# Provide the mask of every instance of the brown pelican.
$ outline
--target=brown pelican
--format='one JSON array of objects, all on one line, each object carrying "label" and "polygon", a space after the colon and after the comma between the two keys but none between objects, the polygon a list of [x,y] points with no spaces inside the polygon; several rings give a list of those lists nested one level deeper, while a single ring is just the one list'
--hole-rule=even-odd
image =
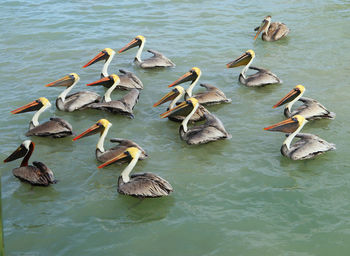
[{"label": "brown pelican", "polygon": [[[227,64],[227,68],[231,68],[236,67],[243,65],[245,65],[239,76],[239,81],[243,84],[249,87],[253,87],[262,86],[270,84],[273,84],[282,83],[282,82],[276,75],[269,71],[265,69],[250,66],[253,61],[255,57],[255,53],[253,50],[249,50],[235,60]],[[246,77],[246,73],[248,69],[253,69],[259,71],[253,75],[247,76]]]},{"label": "brown pelican", "polygon": [[[158,102],[153,105],[153,107],[155,107],[164,103],[168,101],[172,100],[167,110],[174,108],[180,98],[185,94],[185,89],[181,86],[175,86],[171,91],[161,98]],[[182,111],[176,111],[175,113],[171,113],[168,117],[169,120],[178,122],[182,122],[185,118],[191,111],[192,109],[190,105],[187,109],[182,109]],[[201,105],[200,104],[196,111],[191,117],[189,120],[191,122],[195,122],[199,121],[204,120],[204,113],[208,111]]]},{"label": "brown pelican", "polygon": [[162,178],[152,173],[140,173],[129,176],[132,171],[140,157],[142,153],[139,148],[135,147],[130,147],[112,159],[98,167],[99,168],[103,167],[121,159],[127,158],[131,160],[129,164],[122,172],[118,179],[118,192],[122,194],[140,198],[151,197],[157,197],[166,196],[170,194],[173,190],[173,189],[169,182]]},{"label": "brown pelican", "polygon": [[271,24],[271,16],[266,16],[259,27],[255,28],[255,32],[256,30],[257,32],[254,38],[255,41],[258,36],[263,30],[262,36],[262,40],[267,41],[276,41],[284,37],[288,34],[290,30],[289,29],[284,23],[278,22],[272,22]]},{"label": "brown pelican", "polygon": [[100,101],[101,97],[96,93],[88,91],[81,91],[71,94],[67,96],[67,94],[74,88],[75,84],[79,82],[80,78],[76,73],[70,73],[70,74],[60,79],[46,85],[46,87],[56,87],[60,86],[67,87],[58,97],[56,100],[56,106],[58,110],[71,112],[80,109],[84,108],[90,104],[95,103]]},{"label": "brown pelican", "polygon": [[[305,91],[305,87],[302,85],[298,85],[285,96],[275,105],[272,107],[274,108],[278,107],[287,103],[288,103],[284,110],[284,116],[289,117],[296,115],[300,115],[308,120],[323,119],[323,118],[328,119],[335,119],[335,113],[328,111],[324,106],[314,99],[302,97]],[[295,110],[291,112],[291,108],[294,103],[299,100],[303,102],[304,104]]]},{"label": "brown pelican", "polygon": [[[288,119],[268,127],[264,128],[264,130],[284,132],[287,133],[291,133],[283,143],[281,149],[281,154],[293,160],[300,160],[309,159],[326,152],[332,150],[336,150],[335,145],[324,140],[315,135],[306,133],[298,133],[308,121],[304,117],[300,115],[296,115]],[[290,145],[295,136],[301,139],[292,145]]]},{"label": "brown pelican", "polygon": [[201,75],[201,71],[198,67],[194,67],[178,79],[168,86],[170,87],[181,84],[188,81],[192,81],[190,85],[186,90],[184,98],[186,101],[186,99],[191,97],[195,97],[201,105],[210,105],[215,104],[226,103],[231,102],[231,99],[228,99],[222,91],[216,87],[208,84],[201,84],[199,85],[207,89],[207,90],[208,91],[199,93],[193,96],[192,93],[193,89],[197,83]]},{"label": "brown pelican", "polygon": [[21,163],[20,167],[13,169],[14,176],[23,181],[28,182],[33,185],[48,186],[48,185],[56,183],[53,172],[43,163],[34,161],[32,166],[27,164],[35,148],[35,144],[30,140],[26,140],[7,158],[3,162],[8,162],[24,157]]},{"label": "brown pelican", "polygon": [[[139,78],[134,74],[125,70],[119,68],[119,72],[123,74],[119,75],[120,80],[120,84],[115,88],[119,89],[128,90],[135,88],[136,89],[143,89],[143,84]],[[84,68],[102,60],[106,60],[103,66],[101,74],[101,78],[109,76],[108,72],[108,68],[116,52],[112,49],[110,48],[106,48],[103,50],[91,60],[86,64],[82,67]],[[109,87],[108,85],[104,85],[105,87]]]},{"label": "brown pelican", "polygon": [[199,105],[198,100],[192,97],[181,103],[174,108],[169,110],[161,115],[161,118],[165,118],[170,114],[182,108],[184,108],[191,104],[192,110],[186,118],[185,118],[180,126],[179,131],[181,139],[187,142],[187,144],[202,144],[214,141],[221,139],[228,139],[232,137],[225,129],[221,121],[215,116],[206,111],[204,114],[206,121],[204,124],[197,126],[188,129],[187,124],[190,118],[195,112]]},{"label": "brown pelican", "polygon": [[49,118],[51,120],[39,125],[38,119],[41,113],[51,106],[50,102],[44,97],[40,97],[40,98],[26,105],[11,111],[12,114],[17,114],[32,111],[38,110],[34,115],[30,123],[29,130],[26,134],[26,136],[37,136],[59,138],[68,136],[72,134],[72,126],[66,121],[60,118]]},{"label": "brown pelican", "polygon": [[120,144],[108,150],[104,150],[104,141],[109,130],[112,125],[107,119],[101,119],[95,123],[95,124],[79,135],[72,140],[75,141],[81,138],[96,134],[100,132],[100,137],[96,146],[96,150],[95,152],[97,160],[101,162],[105,162],[124,152],[127,148],[132,147],[136,147],[140,149],[141,153],[140,160],[142,160],[148,157],[147,153],[137,144],[131,140],[116,138],[110,139],[111,143],[112,141]]},{"label": "brown pelican", "polygon": [[119,53],[126,51],[131,48],[138,46],[139,48],[135,57],[134,62],[134,63],[142,68],[146,68],[165,67],[174,67],[175,65],[174,63],[162,54],[156,51],[152,50],[147,50],[148,52],[153,54],[153,56],[152,57],[145,60],[141,60],[141,54],[145,44],[146,40],[147,39],[143,36],[139,35],[140,36],[137,36],[129,43],[121,49],[120,48]]},{"label": "brown pelican", "polygon": [[87,86],[91,86],[104,85],[106,84],[111,85],[109,89],[106,92],[101,102],[97,103],[90,104],[87,108],[102,110],[127,116],[134,119],[133,110],[134,107],[138,101],[139,95],[139,90],[133,89],[129,92],[122,98],[119,100],[113,100],[112,102],[110,95],[119,83],[120,81],[119,76],[113,74],[109,76],[101,79],[92,83],[87,84]]}]

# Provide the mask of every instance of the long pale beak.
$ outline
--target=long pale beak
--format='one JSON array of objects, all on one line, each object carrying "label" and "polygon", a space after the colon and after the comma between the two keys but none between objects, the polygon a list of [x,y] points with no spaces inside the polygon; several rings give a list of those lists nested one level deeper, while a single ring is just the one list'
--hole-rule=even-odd
[{"label": "long pale beak", "polygon": [[264,128],[264,130],[275,131],[283,132],[287,133],[291,133],[298,129],[299,125],[300,126],[298,121],[296,118],[292,117],[293,118],[290,118],[275,124]]},{"label": "long pale beak", "polygon": [[4,160],[4,162],[9,162],[17,159],[20,158],[24,157],[28,151],[27,148],[26,148],[22,145],[20,145],[11,155]]},{"label": "long pale beak", "polygon": [[191,72],[186,72],[185,74],[178,79],[168,86],[168,87],[172,87],[179,84],[189,81],[192,81],[194,78],[195,74]]},{"label": "long pale beak", "polygon": [[139,41],[137,39],[133,39],[132,41],[128,43],[128,44],[118,51],[118,53],[121,53],[128,50],[129,49],[130,49],[139,45]]},{"label": "long pale beak", "polygon": [[90,86],[96,86],[98,85],[109,86],[113,84],[113,82],[109,76],[108,76],[94,82],[87,84],[85,85]]},{"label": "long pale beak", "polygon": [[290,102],[294,100],[299,94],[300,96],[300,91],[295,89],[292,90],[277,103],[272,107],[275,108]]},{"label": "long pale beak", "polygon": [[169,116],[171,114],[179,110],[188,106],[189,106],[189,103],[186,101],[182,102],[180,104],[173,108],[165,112],[160,115],[161,118],[165,118]]},{"label": "long pale beak", "polygon": [[124,152],[119,155],[107,161],[99,166],[98,167],[98,168],[102,168],[115,162],[123,158],[128,157],[128,155]]},{"label": "long pale beak", "polygon": [[75,141],[81,138],[93,135],[99,132],[103,129],[103,126],[96,124],[95,124],[82,133],[74,138],[73,137],[73,141]]},{"label": "long pale beak", "polygon": [[254,38],[254,40],[256,40],[260,33],[265,29],[268,24],[268,21],[267,20],[263,20],[263,21],[258,30]]},{"label": "long pale beak", "polygon": [[244,65],[247,65],[250,61],[252,57],[250,57],[252,56],[246,53],[245,53],[243,54],[233,61],[230,62],[226,64],[227,68],[232,68]]},{"label": "long pale beak", "polygon": [[163,97],[156,103],[152,106],[155,107],[169,101],[174,99],[180,94],[176,88],[175,89],[168,93]]},{"label": "long pale beak", "polygon": [[43,105],[41,101],[40,100],[36,100],[32,102],[23,106],[12,111],[10,112],[13,114],[23,113],[32,111],[36,111],[40,109]]},{"label": "long pale beak", "polygon": [[102,51],[98,54],[86,64],[82,67],[84,68],[89,66],[99,61],[107,59],[108,55],[106,51]]},{"label": "long pale beak", "polygon": [[68,75],[60,79],[50,83],[44,86],[49,87],[57,87],[61,86],[68,87],[72,85],[75,81],[75,77],[71,75]]}]

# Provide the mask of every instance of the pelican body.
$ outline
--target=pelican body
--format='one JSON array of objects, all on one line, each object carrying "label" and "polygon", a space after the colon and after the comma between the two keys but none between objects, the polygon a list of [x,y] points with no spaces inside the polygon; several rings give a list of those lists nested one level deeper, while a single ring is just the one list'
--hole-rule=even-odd
[{"label": "pelican body", "polygon": [[119,53],[121,53],[130,49],[138,46],[139,48],[135,57],[134,62],[134,63],[140,67],[145,69],[149,68],[164,67],[174,67],[175,65],[172,61],[159,52],[152,50],[146,50],[150,53],[154,55],[153,56],[147,59],[143,60],[141,58],[141,54],[145,44],[146,40],[147,39],[143,36],[140,35],[134,38],[134,39],[121,49],[120,48]]},{"label": "pelican body", "polygon": [[[137,89],[142,90],[143,88],[143,84],[141,80],[134,74],[131,72],[127,71],[123,69],[119,69],[120,75],[119,74],[120,82],[115,89],[119,89],[126,90]],[[82,67],[84,68],[89,66],[95,63],[100,61],[105,60],[101,73],[101,78],[107,77],[109,76],[108,72],[108,68],[116,52],[112,49],[110,48],[106,48],[103,50],[92,59],[86,64]],[[108,88],[112,85],[105,84],[104,86]]]},{"label": "pelican body", "polygon": [[[136,147],[140,149],[141,153],[140,160],[142,160],[148,157],[147,153],[136,143],[130,140],[117,138],[110,139],[111,143],[112,142],[120,143],[118,145],[107,150],[104,149],[104,142],[107,135],[108,131],[112,125],[107,119],[101,119],[95,123],[95,124],[79,135],[72,140],[75,141],[81,138],[93,135],[100,132],[100,137],[96,146],[96,152],[95,150],[96,159],[101,162],[106,162],[111,159],[125,151],[128,148],[132,147]],[[119,163],[123,163],[123,159],[117,162]]]},{"label": "pelican body", "polygon": [[[240,66],[245,65],[239,76],[239,82],[249,87],[254,87],[263,86],[271,84],[277,84],[282,83],[282,80],[281,80],[274,74],[268,70],[261,68],[256,67],[252,67],[251,64],[253,61],[255,57],[255,52],[252,50],[248,50],[242,55],[233,61],[226,64],[227,68],[231,68]],[[248,76],[246,74],[248,69],[251,69],[259,71],[258,72],[252,75]]]},{"label": "pelican body", "polygon": [[[276,104],[272,107],[274,108],[278,107],[282,105],[287,104],[284,110],[284,114],[287,118],[295,115],[299,115],[303,116],[306,120],[327,119],[335,119],[336,114],[327,110],[322,104],[315,100],[310,98],[302,97],[305,91],[305,87],[302,85],[297,85],[285,96]],[[295,110],[291,111],[292,105],[298,101],[304,102],[303,104]]]},{"label": "pelican body", "polygon": [[[281,154],[293,160],[303,160],[313,158],[318,155],[322,154],[328,151],[336,149],[335,144],[329,143],[315,135],[306,133],[299,133],[302,128],[308,122],[302,115],[297,115],[271,126],[264,128],[264,130],[284,132],[285,133],[290,133],[286,140],[283,143],[281,149]],[[300,140],[291,145],[291,143],[294,137],[300,138]]]},{"label": "pelican body", "polygon": [[133,110],[134,107],[138,101],[139,97],[139,90],[135,89],[131,89],[131,91],[127,93],[124,97],[119,100],[112,100],[110,96],[113,90],[116,88],[120,81],[119,76],[113,74],[109,76],[101,79],[92,83],[87,84],[87,86],[92,86],[103,85],[107,84],[111,85],[109,89],[106,92],[101,102],[97,103],[89,104],[88,108],[106,111],[116,114],[119,114],[127,116],[134,119]]},{"label": "pelican body", "polygon": [[9,162],[23,157],[20,167],[13,169],[13,175],[22,181],[28,182],[33,185],[42,186],[48,186],[56,183],[53,172],[43,163],[34,161],[32,166],[27,164],[35,148],[35,144],[30,140],[26,140],[7,158],[3,162]]},{"label": "pelican body", "polygon": [[195,112],[199,105],[198,100],[192,97],[176,106],[175,108],[169,110],[161,115],[161,118],[165,118],[170,114],[182,108],[186,108],[188,105],[192,105],[192,111],[188,115],[183,121],[180,126],[179,131],[181,139],[185,141],[188,145],[203,144],[207,143],[221,139],[230,139],[231,135],[226,131],[221,121],[214,115],[209,113],[205,113],[204,116],[206,121],[203,125],[195,126],[189,129],[187,125],[190,118]]},{"label": "pelican body", "polygon": [[255,28],[255,32],[256,30],[257,32],[254,38],[255,41],[258,36],[263,30],[262,36],[262,40],[267,41],[276,41],[284,37],[288,34],[290,30],[289,29],[284,23],[278,22],[272,22],[271,24],[271,16],[266,16],[259,27]]},{"label": "pelican body", "polygon": [[46,87],[67,87],[58,97],[56,100],[56,108],[62,111],[73,112],[73,111],[86,108],[90,104],[99,102],[102,98],[96,93],[88,91],[81,91],[71,94],[67,96],[67,95],[79,81],[80,77],[75,73],[72,73],[60,79],[46,85]]},{"label": "pelican body", "polygon": [[99,166],[98,168],[102,168],[107,165],[124,158],[131,159],[129,165],[125,168],[121,174],[118,179],[118,191],[120,194],[127,195],[139,198],[152,198],[166,196],[170,194],[173,190],[173,189],[169,182],[155,174],[151,173],[141,173],[130,175],[131,172],[135,166],[142,153],[139,148],[135,147],[131,147],[126,150],[114,158],[107,162]]},{"label": "pelican body", "polygon": [[69,136],[73,134],[71,124],[61,118],[50,118],[50,120],[42,124],[39,124],[38,119],[42,112],[51,106],[51,104],[45,97],[40,97],[40,98],[26,105],[11,111],[12,114],[17,114],[32,111],[38,111],[34,115],[31,121],[29,127],[29,131],[24,135],[29,136],[35,136],[48,137],[59,138]]}]

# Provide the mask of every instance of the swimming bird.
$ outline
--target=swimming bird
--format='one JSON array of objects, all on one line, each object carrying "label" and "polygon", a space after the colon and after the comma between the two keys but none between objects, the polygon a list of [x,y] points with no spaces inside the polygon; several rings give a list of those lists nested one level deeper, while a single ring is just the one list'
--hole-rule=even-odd
[{"label": "swimming bird", "polygon": [[214,86],[208,84],[204,84],[202,83],[199,85],[207,89],[205,92],[201,92],[195,95],[192,94],[193,89],[201,76],[201,71],[198,67],[193,67],[192,69],[187,72],[182,76],[167,87],[172,87],[186,82],[191,81],[190,85],[186,90],[184,97],[185,100],[191,97],[195,97],[201,105],[209,105],[232,102],[230,101],[232,100],[226,97],[226,96],[221,90]]},{"label": "swimming bird", "polygon": [[100,137],[96,146],[96,152],[95,150],[96,159],[101,162],[105,162],[111,159],[125,151],[128,148],[132,147],[136,147],[140,149],[141,153],[140,160],[142,160],[148,157],[147,153],[136,143],[130,140],[125,139],[117,138],[110,139],[110,142],[115,142],[120,144],[107,150],[104,149],[104,142],[108,132],[112,125],[107,119],[101,119],[95,123],[95,124],[79,135],[72,140],[75,141],[81,138],[93,135],[100,132]]},{"label": "swimming bird", "polygon": [[106,111],[116,114],[126,115],[131,118],[134,118],[133,111],[134,107],[138,101],[139,97],[139,90],[135,89],[131,89],[131,91],[127,93],[124,97],[119,100],[112,100],[110,96],[112,92],[116,87],[119,84],[120,80],[119,76],[113,74],[109,76],[88,84],[86,86],[92,86],[103,85],[107,84],[111,86],[106,92],[101,102],[88,105],[88,108]]},{"label": "swimming bird", "polygon": [[214,141],[221,139],[228,139],[232,137],[225,129],[221,121],[214,115],[207,112],[203,113],[206,121],[203,125],[195,126],[189,129],[187,125],[190,118],[195,112],[198,108],[199,104],[197,99],[192,97],[181,103],[174,108],[169,110],[161,115],[161,118],[165,118],[170,114],[182,108],[184,108],[191,104],[193,110],[189,114],[183,121],[180,126],[179,130],[180,136],[182,140],[186,141],[186,143],[191,145],[196,144],[202,144]]},{"label": "swimming bird", "polygon": [[[239,81],[243,84],[249,87],[253,87],[262,86],[270,84],[275,84],[282,83],[282,80],[281,80],[274,74],[268,70],[261,68],[254,67],[250,66],[253,61],[255,57],[255,52],[252,50],[247,50],[246,52],[239,57],[233,61],[226,64],[227,68],[231,68],[236,67],[243,65],[245,65],[239,76]],[[249,69],[257,70],[258,72],[252,75],[248,76],[247,77],[246,73],[249,67]]]},{"label": "swimming bird", "polygon": [[70,74],[60,79],[50,83],[45,86],[48,87],[58,87],[60,86],[67,87],[58,97],[56,100],[56,106],[58,110],[70,112],[81,109],[85,108],[89,104],[98,102],[102,99],[97,93],[89,91],[81,91],[71,94],[67,96],[67,95],[79,81],[80,77],[75,73],[70,73]]},{"label": "swimming bird", "polygon": [[290,30],[289,29],[284,23],[278,22],[272,22],[271,24],[271,16],[266,16],[259,27],[255,28],[255,31],[257,31],[256,36],[255,34],[254,41],[259,35],[263,30],[262,36],[262,40],[267,41],[276,41],[284,37],[288,34]]},{"label": "swimming bird", "polygon": [[35,148],[35,144],[30,140],[25,140],[11,155],[4,160],[4,162],[9,162],[23,157],[20,167],[13,169],[13,175],[22,181],[28,182],[33,185],[46,186],[56,183],[53,172],[43,163],[34,161],[32,166],[27,164]]},{"label": "swimming bird", "polygon": [[141,60],[141,54],[145,44],[146,40],[147,39],[143,36],[139,35],[134,38],[134,39],[121,49],[117,52],[121,53],[130,49],[134,47],[138,46],[139,48],[135,57],[134,62],[134,63],[142,68],[146,68],[165,67],[174,67],[175,65],[173,62],[162,54],[154,50],[147,50],[148,52],[153,54],[153,56],[147,59],[143,60]]},{"label": "swimming bird", "polygon": [[[335,144],[329,143],[315,135],[307,133],[299,133],[302,128],[308,121],[304,117],[300,115],[296,115],[288,119],[268,127],[264,128],[264,130],[284,132],[285,133],[290,133],[286,140],[283,143],[281,149],[281,154],[293,160],[300,160],[309,159],[326,152],[332,150],[336,150]],[[294,137],[300,138],[300,140],[291,145],[291,143]]]},{"label": "swimming bird", "polygon": [[[276,104],[272,107],[274,108],[278,107],[287,103],[288,103],[284,110],[284,116],[289,117],[296,115],[300,115],[309,120],[324,119],[335,119],[336,114],[327,110],[323,105],[314,99],[302,97],[305,91],[305,87],[302,85],[297,85],[285,96]],[[299,107],[295,110],[291,112],[291,109],[294,103],[298,100],[305,103]]]},{"label": "swimming bird", "polygon": [[[128,90],[135,88],[140,90],[143,89],[143,84],[141,80],[133,73],[125,70],[123,69],[119,69],[120,74],[119,76],[120,80],[120,84],[115,88],[119,89]],[[84,68],[102,60],[105,60],[101,73],[101,78],[109,76],[108,72],[108,68],[116,52],[113,49],[109,48],[105,48],[98,54],[86,64],[82,67]],[[109,87],[108,85],[104,85],[105,87]]]},{"label": "swimming bird", "polygon": [[131,171],[132,171],[140,157],[142,153],[139,148],[135,147],[130,147],[120,154],[107,162],[99,166],[98,168],[102,168],[107,165],[124,158],[129,159],[130,163],[122,172],[118,179],[118,191],[120,194],[127,195],[139,198],[144,198],[148,197],[150,198],[166,196],[173,192],[173,188],[169,182],[157,175],[152,173],[142,173],[134,174],[130,176]]},{"label": "swimming bird", "polygon": [[29,127],[29,131],[24,135],[29,136],[35,136],[48,137],[59,138],[69,136],[73,134],[72,130],[72,126],[68,122],[61,118],[50,118],[50,120],[44,123],[39,124],[38,119],[41,113],[51,106],[51,103],[44,97],[40,97],[40,98],[26,105],[11,111],[12,114],[16,114],[33,111],[38,111],[34,115],[31,121]]}]

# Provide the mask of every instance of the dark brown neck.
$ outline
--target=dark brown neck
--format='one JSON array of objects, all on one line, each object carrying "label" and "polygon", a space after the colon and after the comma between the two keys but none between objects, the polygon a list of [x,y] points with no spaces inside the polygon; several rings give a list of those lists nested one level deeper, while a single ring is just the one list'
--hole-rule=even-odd
[{"label": "dark brown neck", "polygon": [[34,147],[35,147],[33,142],[32,142],[29,147],[28,153],[25,156],[22,161],[20,166],[22,167],[27,166],[28,166],[28,162],[31,156],[33,151],[34,151]]}]

